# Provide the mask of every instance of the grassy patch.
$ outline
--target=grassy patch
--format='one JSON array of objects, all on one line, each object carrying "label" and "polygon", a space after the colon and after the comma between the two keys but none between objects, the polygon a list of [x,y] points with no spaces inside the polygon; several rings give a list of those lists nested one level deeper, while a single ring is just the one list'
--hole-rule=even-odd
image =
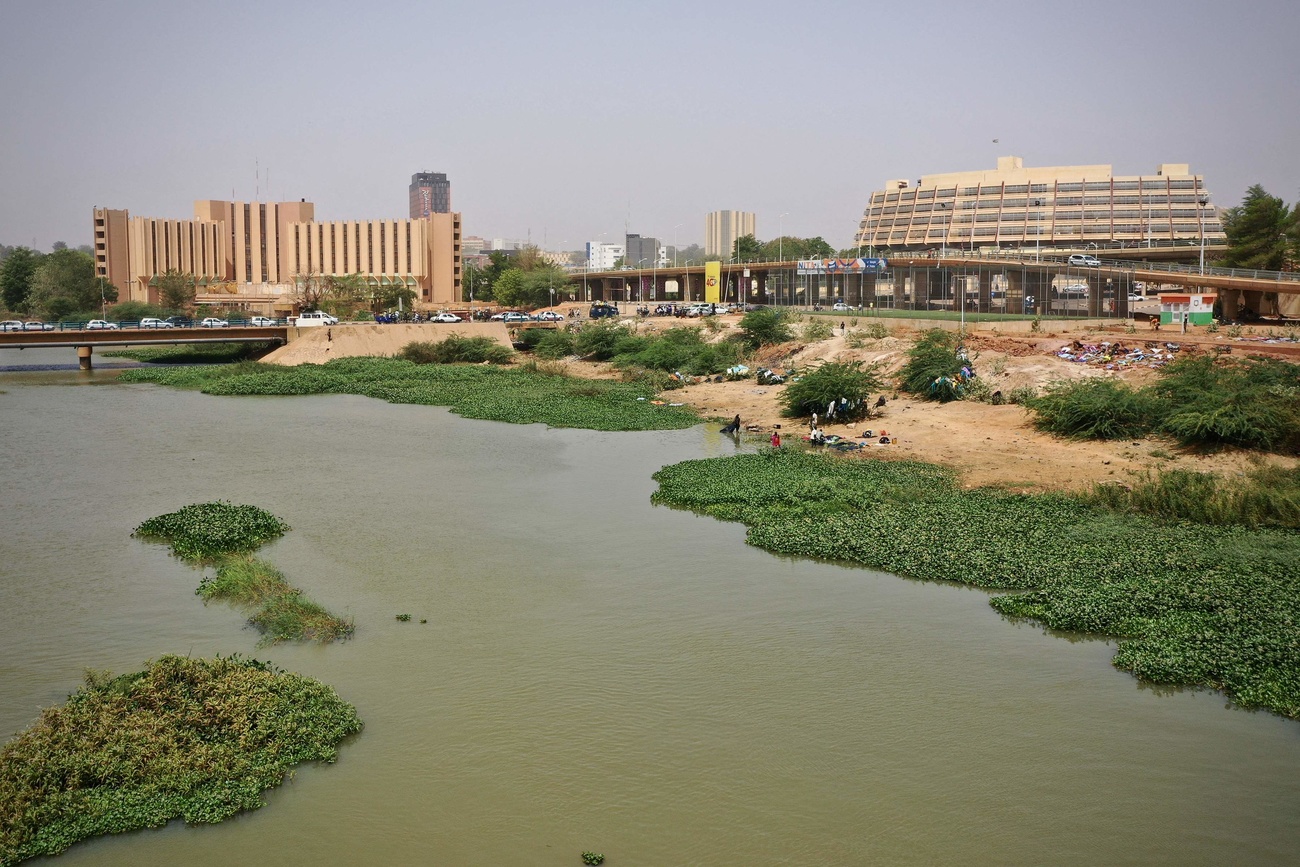
[{"label": "grassy patch", "polygon": [[457,335],[452,335],[439,342],[413,342],[408,344],[398,353],[399,357],[417,364],[487,363],[496,364],[509,364],[513,357],[513,351],[484,336],[469,337]]},{"label": "grassy patch", "polygon": [[241,557],[228,559],[219,566],[215,576],[204,578],[195,592],[205,600],[223,600],[254,611],[249,622],[265,634],[267,643],[294,640],[310,640],[326,642],[349,637],[355,632],[352,620],[338,617],[304,596],[287,582],[282,573],[266,562],[251,558]]},{"label": "grassy patch", "polygon": [[235,505],[219,501],[187,506],[175,512],[162,515],[143,522],[135,530],[135,536],[168,541],[176,555],[191,562],[210,562],[227,555],[251,551],[280,536],[290,527],[271,513],[250,505]]},{"label": "grassy patch", "polygon": [[1183,470],[1169,470],[1155,474],[1147,473],[1130,485],[1108,483],[1095,485],[1091,495],[1092,501],[1119,512],[1149,515],[1169,521],[1187,521],[1216,525],[1241,525],[1251,527],[1280,527],[1300,531],[1300,468],[1261,467],[1241,475],[1227,476]]},{"label": "grassy patch", "polygon": [[[638,382],[593,381],[511,368],[453,365],[419,365],[396,358],[346,358],[319,365],[280,366],[249,363],[226,367],[135,369],[122,372],[121,381],[153,383],[200,390],[213,395],[268,395],[357,394],[399,403],[447,406],[466,417],[525,424],[534,423],[601,430],[652,430],[683,429],[699,422],[699,417],[686,407],[655,406],[649,401],[657,392],[652,386]],[[572,393],[574,384],[582,387],[585,393]]]},{"label": "grassy patch", "polygon": [[1116,636],[1120,641],[1114,664],[1154,683],[1220,688],[1242,706],[1261,707],[1300,719],[1300,534],[1287,530],[1191,525],[1166,526],[1141,516],[1119,515],[1095,503],[1061,495],[1017,495],[987,490],[961,491],[948,471],[922,464],[846,460],[783,450],[681,463],[659,470],[653,501],[745,523],[749,543],[780,554],[842,561],[925,580],[955,581],[988,588],[1020,591],[991,600],[992,607],[1009,616],[1032,618],[1053,629]]},{"label": "grassy patch", "polygon": [[145,346],[103,352],[106,357],[120,357],[148,363],[171,364],[224,364],[259,358],[279,344],[269,343],[238,343],[188,344],[161,346]]},{"label": "grassy patch", "polygon": [[280,784],[295,765],[309,761],[334,762],[340,741],[363,727],[354,707],[318,681],[276,670],[270,664],[241,658],[192,659],[166,655],[138,673],[113,678],[89,672],[84,687],[0,749],[0,864],[9,865],[31,857],[57,854],[82,839],[161,826],[178,817],[192,824],[218,822],[264,805],[263,792]]}]

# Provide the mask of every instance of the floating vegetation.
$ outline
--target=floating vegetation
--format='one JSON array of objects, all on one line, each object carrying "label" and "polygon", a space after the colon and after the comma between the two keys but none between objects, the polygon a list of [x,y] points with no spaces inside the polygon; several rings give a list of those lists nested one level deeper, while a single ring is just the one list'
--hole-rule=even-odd
[{"label": "floating vegetation", "polygon": [[0,750],[0,865],[12,865],[27,858],[57,854],[84,838],[161,826],[178,817],[191,824],[215,823],[264,805],[263,792],[280,784],[297,764],[310,761],[334,762],[341,740],[363,728],[355,708],[318,681],[277,670],[268,663],[239,657],[204,659],[164,656],[140,672],[116,677],[88,671],[85,685],[61,706],[45,710],[39,720]]},{"label": "floating vegetation", "polygon": [[294,640],[307,640],[325,643],[350,637],[355,629],[352,619],[339,617],[303,595],[286,581],[282,573],[266,562],[248,557],[231,557],[222,562],[214,576],[204,578],[195,592],[205,600],[223,600],[254,611],[248,622],[266,635],[265,644]]},{"label": "floating vegetation", "polygon": [[603,854],[590,851],[586,851],[581,854],[582,861],[584,865],[595,865],[595,867],[604,863],[605,857]]},{"label": "floating vegetation", "polygon": [[135,529],[136,537],[167,540],[176,555],[191,562],[210,562],[226,555],[249,552],[282,535],[291,528],[271,513],[250,505],[233,505],[222,500],[189,506],[145,521]]},{"label": "floating vegetation", "polygon": [[276,516],[257,507],[219,501],[192,505],[144,522],[135,530],[135,536],[167,540],[178,557],[194,563],[216,565],[216,575],[203,577],[195,593],[205,600],[222,599],[254,611],[249,622],[264,633],[266,643],[294,640],[331,641],[352,636],[355,627],[351,619],[340,618],[304,596],[270,564],[244,555],[287,531],[289,527]]},{"label": "floating vegetation", "polygon": [[250,363],[224,367],[154,368],[123,371],[120,380],[198,389],[212,395],[273,395],[356,394],[398,403],[446,406],[464,417],[523,424],[542,423],[552,426],[616,431],[684,429],[700,422],[698,416],[687,408],[651,404],[650,399],[658,393],[648,384],[547,375],[535,371],[487,366],[416,364],[396,358],[341,358],[322,365],[281,366]]},{"label": "floating vegetation", "polygon": [[409,622],[412,617],[408,614],[399,614],[394,616],[396,620],[402,622]]},{"label": "floating vegetation", "polygon": [[1287,530],[1160,523],[1064,495],[1015,495],[986,490],[962,491],[948,470],[918,463],[854,461],[786,449],[686,462],[660,469],[653,501],[747,524],[747,542],[780,554],[841,561],[925,580],[940,580],[1022,592],[993,598],[990,604],[1005,615],[1034,619],[1053,629],[1119,637],[1115,665],[1153,683],[1220,688],[1242,706],[1263,708],[1300,719],[1300,534]]},{"label": "floating vegetation", "polygon": [[121,357],[147,363],[172,364],[228,364],[258,358],[277,346],[279,343],[237,343],[187,344],[160,346],[144,346],[103,352],[105,357]]}]

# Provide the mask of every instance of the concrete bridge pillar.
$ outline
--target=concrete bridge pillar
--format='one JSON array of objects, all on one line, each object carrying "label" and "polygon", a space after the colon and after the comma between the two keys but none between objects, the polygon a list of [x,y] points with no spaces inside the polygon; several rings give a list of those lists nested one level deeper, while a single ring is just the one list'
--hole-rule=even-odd
[{"label": "concrete bridge pillar", "polygon": [[89,345],[77,346],[78,363],[81,370],[92,370],[92,357],[93,347]]},{"label": "concrete bridge pillar", "polygon": [[1226,289],[1222,289],[1219,294],[1221,305],[1221,314],[1224,319],[1230,321],[1234,321],[1239,315],[1242,297],[1241,290]]}]

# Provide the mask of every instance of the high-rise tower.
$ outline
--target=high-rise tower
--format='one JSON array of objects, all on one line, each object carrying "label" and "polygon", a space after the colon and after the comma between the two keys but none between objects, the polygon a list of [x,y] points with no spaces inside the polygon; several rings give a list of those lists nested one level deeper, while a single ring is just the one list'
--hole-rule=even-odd
[{"label": "high-rise tower", "polygon": [[409,186],[410,218],[415,219],[426,217],[434,213],[449,213],[451,209],[450,183],[445,173],[420,172],[413,175]]}]

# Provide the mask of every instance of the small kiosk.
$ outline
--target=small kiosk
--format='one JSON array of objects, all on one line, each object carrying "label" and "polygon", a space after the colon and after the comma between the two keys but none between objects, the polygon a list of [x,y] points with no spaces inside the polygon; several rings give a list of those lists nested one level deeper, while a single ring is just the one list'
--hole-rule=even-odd
[{"label": "small kiosk", "polygon": [[1192,293],[1159,293],[1160,311],[1160,324],[1165,325],[1181,325],[1185,314],[1189,325],[1210,325],[1213,321],[1213,309],[1217,296],[1216,292]]}]

